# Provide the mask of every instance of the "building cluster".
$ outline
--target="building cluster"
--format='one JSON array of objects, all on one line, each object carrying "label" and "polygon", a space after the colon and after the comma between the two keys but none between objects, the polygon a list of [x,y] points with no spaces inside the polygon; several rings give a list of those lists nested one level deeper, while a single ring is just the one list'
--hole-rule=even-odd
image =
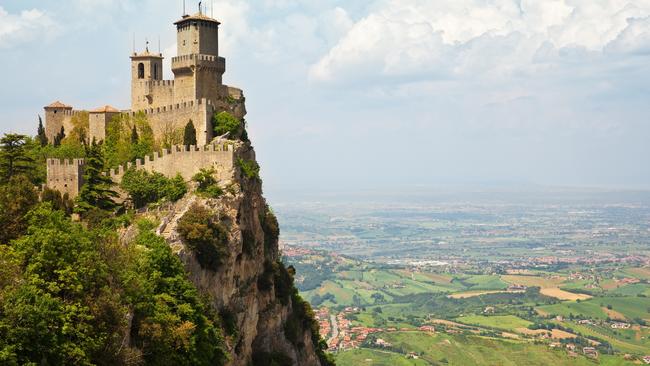
[{"label": "building cluster", "polygon": [[[80,123],[78,116],[88,113],[88,132],[87,141],[101,141],[105,139],[111,124],[122,120],[143,117],[149,125],[156,141],[167,141],[170,136],[182,136],[182,132],[189,123],[193,124],[196,135],[196,146],[175,147],[156,156],[132,164],[133,168],[140,168],[158,172],[172,177],[178,173],[182,174],[189,169],[211,167],[220,162],[226,165],[232,165],[232,151],[222,145],[212,145],[214,136],[213,117],[217,112],[228,111],[238,118],[243,118],[246,113],[242,90],[222,84],[222,79],[226,69],[224,58],[219,56],[219,21],[200,13],[182,16],[175,24],[177,32],[177,56],[172,58],[173,80],[163,80],[163,54],[152,53],[147,46],[144,52],[134,52],[131,56],[131,109],[119,110],[108,105],[93,110],[76,110],[71,106],[58,101],[45,107],[45,132],[49,142],[54,142],[71,131]],[[47,163],[47,186],[73,197],[77,195],[83,182],[84,161],[80,159],[60,161],[56,159],[49,159]],[[112,178],[120,179],[123,170],[110,173]]]}]

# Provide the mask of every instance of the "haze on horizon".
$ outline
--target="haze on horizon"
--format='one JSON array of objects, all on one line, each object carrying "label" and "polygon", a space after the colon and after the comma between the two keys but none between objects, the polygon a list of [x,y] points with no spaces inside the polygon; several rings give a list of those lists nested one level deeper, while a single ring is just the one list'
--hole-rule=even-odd
[{"label": "haze on horizon", "polygon": [[[309,192],[369,188],[445,185],[548,185],[635,188],[650,188],[650,0],[615,0],[596,2],[585,0],[496,0],[492,1],[464,0],[361,0],[353,2],[336,0],[214,0],[214,16],[221,21],[220,52],[228,60],[224,82],[244,89],[247,100],[249,131],[259,157],[266,188],[270,192],[298,189]],[[172,23],[182,15],[181,0],[64,0],[60,1],[2,0],[0,4],[0,58],[2,62],[2,86],[0,90],[1,132],[35,133],[37,117],[43,106],[57,99],[81,109],[109,104],[121,109],[129,108],[130,63],[133,33],[141,50],[147,37],[153,50],[158,49],[158,37],[167,62],[175,53],[175,33]],[[197,12],[196,2],[187,1],[188,13]]]}]

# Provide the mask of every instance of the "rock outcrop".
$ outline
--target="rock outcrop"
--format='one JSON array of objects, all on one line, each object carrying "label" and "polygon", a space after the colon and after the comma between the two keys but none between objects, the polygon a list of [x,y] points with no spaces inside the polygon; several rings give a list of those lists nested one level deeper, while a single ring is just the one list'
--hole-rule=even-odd
[{"label": "rock outcrop", "polygon": [[[171,210],[163,215],[158,233],[163,236],[185,265],[191,280],[225,322],[230,322],[231,333],[226,337],[230,356],[229,365],[268,365],[270,359],[276,359],[277,364],[290,364],[303,366],[327,364],[319,347],[319,340],[310,309],[298,296],[292,282],[291,271],[284,268],[279,261],[277,220],[268,207],[262,195],[262,183],[258,176],[243,168],[244,163],[257,168],[254,151],[248,142],[235,142],[235,162],[230,180],[219,182],[226,192],[218,198],[205,198],[192,193],[176,203]],[[196,254],[185,242],[177,229],[183,216],[196,206],[207,208],[227,230],[227,247],[217,269],[203,267]]]}]

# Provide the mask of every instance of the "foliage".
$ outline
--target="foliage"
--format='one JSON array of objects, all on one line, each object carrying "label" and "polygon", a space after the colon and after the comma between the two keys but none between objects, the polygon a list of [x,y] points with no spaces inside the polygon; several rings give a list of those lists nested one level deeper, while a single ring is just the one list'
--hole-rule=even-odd
[{"label": "foliage", "polygon": [[[142,231],[135,241],[136,245],[148,248],[147,256],[139,264],[145,275],[142,289],[145,291],[145,298],[135,306],[134,327],[137,331],[133,341],[143,352],[146,363],[156,365],[224,365],[226,358],[223,338],[213,319],[209,319],[205,314],[209,314],[207,307],[201,300],[197,291],[187,279],[183,265],[164,240],[150,231]],[[142,294],[135,292],[131,295],[139,298]]]},{"label": "foliage", "polygon": [[[162,238],[150,231],[151,225],[143,222],[132,246],[120,245],[113,230],[107,227],[90,231],[71,221],[60,211],[53,211],[48,203],[39,206],[29,214],[29,228],[26,235],[15,241],[13,246],[0,248],[0,364],[64,364],[87,365],[139,364],[172,365],[224,365],[226,358],[223,338],[215,322],[216,316],[210,313],[187,278],[182,264]],[[131,343],[124,343],[129,334]]]},{"label": "foliage", "polygon": [[7,244],[12,240],[23,234],[27,227],[26,215],[32,207],[38,203],[38,194],[29,180],[24,176],[18,176],[11,178],[7,184],[0,187],[0,244]]},{"label": "foliage", "polygon": [[80,146],[88,143],[89,129],[89,112],[80,112],[75,114],[74,114],[70,121],[71,125],[73,126],[72,130],[68,132],[66,136],[60,141],[61,144],[65,144],[75,146],[75,145]]},{"label": "foliage", "polygon": [[278,241],[280,233],[280,230],[277,218],[269,206],[267,205],[265,208],[264,214],[260,216],[260,221],[264,235],[264,243],[265,253],[268,254],[272,253],[277,246]]},{"label": "foliage", "polygon": [[182,177],[179,175],[172,179],[167,178],[163,174],[155,172],[151,173],[144,170],[129,169],[123,176],[121,184],[121,188],[128,193],[132,200],[135,207],[140,208],[150,203],[154,203],[163,200],[175,201],[183,197],[187,192],[187,186]]},{"label": "foliage", "polygon": [[212,124],[214,127],[214,133],[217,137],[228,133],[228,140],[236,140],[240,138],[243,128],[243,123],[230,113],[224,111],[216,114],[212,117]]},{"label": "foliage", "polygon": [[259,171],[260,173],[260,168],[256,161],[252,160],[245,160],[238,157],[237,164],[240,168],[242,173],[245,177],[249,179],[253,179],[258,181],[260,180]]},{"label": "foliage", "polygon": [[40,146],[45,146],[48,144],[48,140],[45,129],[43,125],[42,119],[40,115],[38,117],[39,125],[38,123],[37,134],[37,139],[39,142]]},{"label": "foliage", "polygon": [[54,137],[53,141],[53,145],[56,147],[60,146],[62,142],[66,137],[65,128],[62,126],[60,130]]},{"label": "foliage", "polygon": [[197,143],[196,130],[192,121],[193,120],[189,120],[184,129],[183,142],[184,146],[193,146],[197,145]]},{"label": "foliage", "polygon": [[140,112],[134,117],[122,114],[115,116],[111,122],[107,125],[105,142],[102,144],[106,160],[106,167],[116,167],[120,165],[140,159],[144,159],[145,156],[152,154],[157,147],[154,140],[153,132],[147,120],[146,115]]},{"label": "foliage", "polygon": [[216,172],[214,168],[206,169],[208,168],[201,168],[199,172],[193,176],[192,180],[198,184],[197,191],[200,195],[211,198],[216,198],[220,197],[223,193],[223,191],[219,185],[215,177]]},{"label": "foliage", "polygon": [[110,177],[103,174],[104,168],[104,159],[101,144],[97,144],[94,140],[92,144],[86,147],[86,162],[83,175],[84,183],[80,191],[76,201],[77,204],[76,211],[82,214],[93,209],[108,210],[112,210],[117,206],[113,199],[119,195],[111,189],[113,183]]},{"label": "foliage", "polygon": [[266,352],[255,352],[252,356],[252,366],[284,366],[293,364],[291,358],[284,354],[279,352],[268,353]]},{"label": "foliage", "polygon": [[25,147],[27,136],[18,134],[5,134],[0,140],[0,171],[3,181],[5,182],[17,175],[22,174],[28,175],[32,168],[33,160],[26,154]]},{"label": "foliage", "polygon": [[205,269],[216,270],[222,262],[223,258],[227,255],[228,237],[228,233],[227,229],[223,223],[219,222],[214,213],[202,206],[194,203],[179,221],[177,229],[179,233],[187,245],[195,254],[200,265]]},{"label": "foliage", "polygon": [[54,210],[58,210],[62,211],[68,215],[72,214],[74,206],[74,201],[70,199],[68,193],[62,195],[60,191],[51,189],[46,187],[41,194],[41,202],[49,202]]}]

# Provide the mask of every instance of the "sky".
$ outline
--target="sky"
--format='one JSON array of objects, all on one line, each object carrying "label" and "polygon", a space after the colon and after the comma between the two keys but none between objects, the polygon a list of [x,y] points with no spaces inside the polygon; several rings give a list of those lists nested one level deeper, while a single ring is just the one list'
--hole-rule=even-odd
[{"label": "sky", "polygon": [[[409,189],[441,185],[521,185],[649,188],[650,180],[650,0],[224,0],[206,1],[207,11],[220,21],[220,53],[228,60],[224,83],[242,88],[247,98],[247,120],[267,192]],[[168,62],[176,50],[174,22],[182,15],[182,0],[0,0],[0,132],[14,131],[33,134],[41,108],[56,99],[83,109],[108,104],[127,110],[130,99],[130,62],[134,34],[138,51],[148,39],[153,50],[161,49]],[[186,0],[188,13],[196,13],[198,1]]]}]

